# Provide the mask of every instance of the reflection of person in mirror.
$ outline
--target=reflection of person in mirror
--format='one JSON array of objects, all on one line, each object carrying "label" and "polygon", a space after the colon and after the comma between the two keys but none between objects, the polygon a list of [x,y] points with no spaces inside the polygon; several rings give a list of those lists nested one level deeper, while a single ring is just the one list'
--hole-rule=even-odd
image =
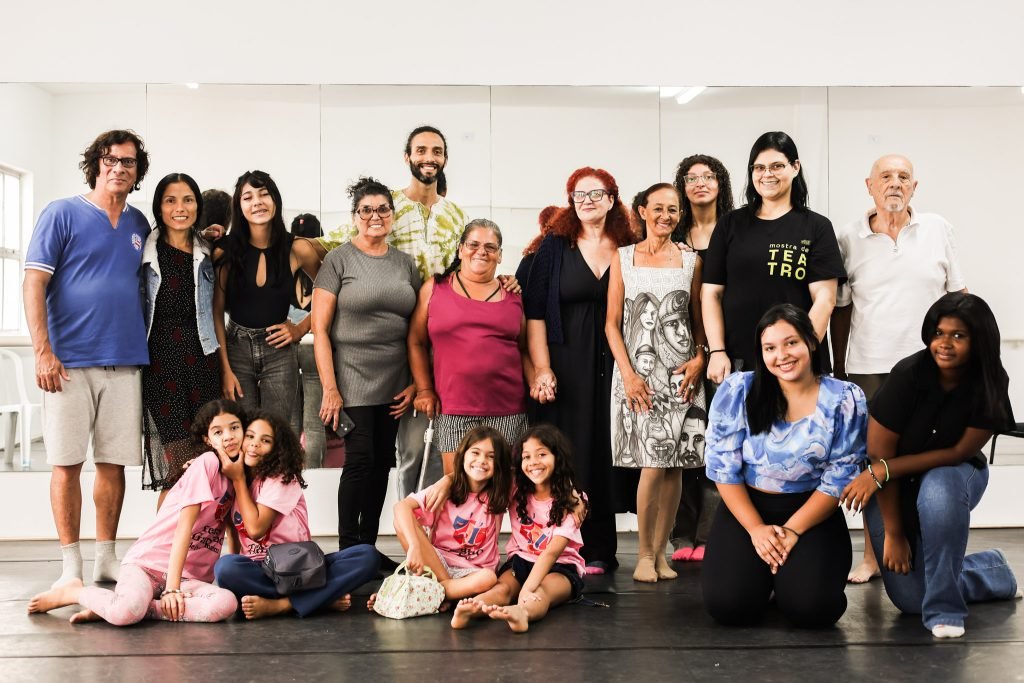
[{"label": "reflection of person in mirror", "polygon": [[48,463],[52,465],[51,502],[62,550],[63,571],[55,586],[82,578],[82,558],[79,546],[81,506],[80,475],[91,437],[96,474],[92,497],[97,505],[95,581],[116,581],[119,563],[113,551],[125,488],[124,466],[141,464],[142,420],[141,369],[149,360],[140,287],[142,252],[150,228],[142,212],[126,203],[129,193],[138,189],[150,165],[143,141],[130,130],[115,130],[102,133],[85,151],[80,165],[90,189],[89,193],[52,201],[41,213],[26,252],[24,291],[25,312],[35,353],[37,385],[43,390],[43,434]]},{"label": "reflection of person in mirror", "polygon": [[[856,383],[870,400],[885,381],[890,370],[898,361],[922,348],[919,322],[933,302],[947,292],[967,290],[958,262],[952,226],[940,215],[915,212],[909,204],[917,186],[912,163],[903,155],[889,154],[875,161],[865,182],[874,204],[866,213],[840,230],[837,238],[849,280],[839,290],[831,322],[835,376]],[[880,575],[870,542],[866,542],[864,560],[850,573],[849,580],[854,583],[862,583]]]}]

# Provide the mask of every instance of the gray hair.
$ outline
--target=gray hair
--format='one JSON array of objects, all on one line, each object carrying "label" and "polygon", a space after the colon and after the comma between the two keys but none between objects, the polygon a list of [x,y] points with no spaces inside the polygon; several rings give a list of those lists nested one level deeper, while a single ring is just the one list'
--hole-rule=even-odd
[{"label": "gray hair", "polygon": [[464,244],[469,235],[474,229],[481,228],[489,230],[493,232],[497,238],[499,247],[502,247],[502,233],[500,227],[494,222],[485,218],[476,218],[467,223],[461,235],[459,243]]}]

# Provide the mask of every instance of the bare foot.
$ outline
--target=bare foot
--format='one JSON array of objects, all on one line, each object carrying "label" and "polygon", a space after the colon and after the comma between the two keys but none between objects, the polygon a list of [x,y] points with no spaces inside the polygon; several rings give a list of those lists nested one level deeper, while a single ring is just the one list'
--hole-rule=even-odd
[{"label": "bare foot", "polygon": [[528,615],[525,609],[519,605],[511,605],[507,606],[502,606],[488,611],[488,616],[492,619],[506,621],[513,632],[519,633],[523,633],[527,631],[529,627]]},{"label": "bare foot", "polygon": [[28,606],[28,613],[40,613],[77,603],[80,591],[83,587],[83,581],[79,578],[72,578],[59,586],[38,594],[31,599]]},{"label": "bare foot", "polygon": [[242,610],[246,619],[252,620],[275,616],[287,612],[291,610],[291,602],[287,597],[274,599],[268,599],[257,596],[243,596],[241,603]]},{"label": "bare foot", "polygon": [[328,609],[333,611],[342,612],[349,610],[352,604],[351,595],[346,594],[328,606]]},{"label": "bare foot", "polygon": [[475,598],[466,598],[459,601],[454,610],[450,626],[454,629],[462,629],[468,626],[471,620],[484,615],[484,604]]},{"label": "bare foot", "polygon": [[374,605],[376,601],[377,597],[377,593],[373,593],[369,598],[366,606],[369,611],[374,611]]},{"label": "bare foot", "polygon": [[653,558],[642,556],[638,558],[636,569],[633,574],[634,581],[652,583],[656,583],[659,577],[655,567]]},{"label": "bare foot", "polygon": [[102,619],[96,613],[89,609],[84,609],[71,616],[69,621],[73,624],[90,622],[101,621]]},{"label": "bare foot", "polygon": [[867,583],[872,579],[880,576],[880,571],[877,562],[872,562],[865,560],[855,567],[849,574],[847,579],[848,583],[859,584]]},{"label": "bare foot", "polygon": [[670,580],[678,578],[678,573],[671,568],[664,554],[659,554],[655,561],[655,567],[658,580]]}]

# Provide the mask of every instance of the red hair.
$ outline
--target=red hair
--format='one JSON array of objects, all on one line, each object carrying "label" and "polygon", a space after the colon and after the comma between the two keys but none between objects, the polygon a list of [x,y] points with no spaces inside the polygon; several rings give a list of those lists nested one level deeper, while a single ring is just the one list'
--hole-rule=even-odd
[{"label": "red hair", "polygon": [[535,252],[546,235],[550,234],[566,238],[574,247],[582,231],[582,224],[576,212],[571,198],[571,194],[580,180],[587,177],[594,177],[602,183],[612,199],[612,206],[609,210],[605,220],[604,230],[620,248],[636,242],[636,234],[631,224],[628,211],[622,203],[618,186],[613,176],[603,169],[584,167],[572,172],[566,184],[566,194],[568,201],[568,207],[561,207],[552,212],[555,207],[546,207],[540,214],[540,233],[524,251],[524,255]]}]

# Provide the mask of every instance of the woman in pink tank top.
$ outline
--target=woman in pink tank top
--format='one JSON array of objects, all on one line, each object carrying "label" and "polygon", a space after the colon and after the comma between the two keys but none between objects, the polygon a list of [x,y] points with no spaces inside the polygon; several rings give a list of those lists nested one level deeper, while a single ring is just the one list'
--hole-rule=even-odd
[{"label": "woman in pink tank top", "polygon": [[485,425],[494,428],[510,443],[515,443],[527,426],[526,413],[527,382],[533,382],[533,369],[527,350],[523,307],[520,295],[503,290],[496,276],[497,265],[501,262],[502,235],[498,226],[488,219],[476,219],[468,223],[462,234],[456,259],[445,273],[427,281],[420,291],[417,306],[411,320],[408,341],[409,361],[416,388],[415,409],[435,418],[434,443],[443,455],[445,474],[451,472],[454,452],[463,434],[474,426]]}]

